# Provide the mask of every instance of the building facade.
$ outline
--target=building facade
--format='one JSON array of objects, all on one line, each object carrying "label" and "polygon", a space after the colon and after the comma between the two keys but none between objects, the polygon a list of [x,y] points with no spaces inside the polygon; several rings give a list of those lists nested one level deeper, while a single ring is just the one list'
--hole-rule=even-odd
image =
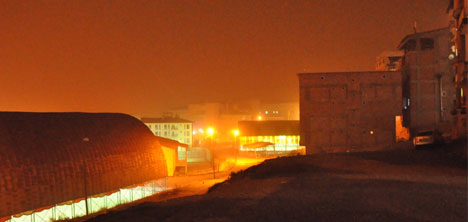
[{"label": "building facade", "polygon": [[239,121],[238,126],[240,134],[239,139],[240,151],[257,151],[277,155],[297,151],[300,149],[300,129],[298,120],[260,120],[258,121]]},{"label": "building facade", "polygon": [[151,131],[156,136],[166,138],[177,141],[184,144],[189,144],[187,145],[192,146],[193,138],[193,125],[191,121],[183,119],[176,117],[167,116],[160,118],[141,118],[141,120]]},{"label": "building facade", "polygon": [[162,137],[156,137],[161,147],[165,157],[168,172],[168,176],[172,176],[180,174],[187,174],[187,159],[188,154],[187,153],[189,146],[186,144],[173,140]]},{"label": "building facade", "polygon": [[396,144],[397,138],[396,130],[398,118],[402,115],[401,106],[402,102],[401,91],[401,72],[385,72],[373,71],[369,72],[318,73],[310,73],[298,74],[300,89],[300,144],[306,146],[307,154],[326,152],[339,152],[373,150],[380,150],[390,148]]},{"label": "building facade", "polygon": [[453,111],[455,107],[456,99],[456,95],[454,86],[455,82],[455,74],[452,68],[452,62],[449,58],[451,49],[450,42],[451,38],[451,34],[448,28],[444,28],[430,31],[417,33],[406,36],[397,47],[404,52],[402,67],[403,125],[408,128],[413,136],[420,131],[433,130],[450,135],[452,132],[454,120]]},{"label": "building facade", "polygon": [[451,57],[453,64],[452,68],[455,73],[455,82],[454,86],[456,95],[456,99],[453,111],[454,119],[454,138],[467,138],[467,120],[468,122],[467,113],[467,103],[466,95],[468,92],[468,59],[466,55],[468,48],[468,40],[466,37],[468,33],[467,23],[468,25],[468,0],[451,0],[448,10],[449,14],[452,19],[450,29],[453,36],[452,40]]}]

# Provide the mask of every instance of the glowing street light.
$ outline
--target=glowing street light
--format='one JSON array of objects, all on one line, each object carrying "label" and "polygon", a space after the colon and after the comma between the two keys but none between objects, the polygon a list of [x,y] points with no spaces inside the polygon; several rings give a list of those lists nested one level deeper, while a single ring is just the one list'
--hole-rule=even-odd
[{"label": "glowing street light", "polygon": [[258,121],[262,120],[262,116],[258,115],[260,116],[257,116],[257,120],[260,120]]},{"label": "glowing street light", "polygon": [[206,132],[207,132],[208,136],[212,137],[214,135],[215,131],[214,129],[210,127],[211,128],[208,128]]},{"label": "glowing street light", "polygon": [[233,133],[236,138],[239,134],[239,131],[240,130],[237,129],[233,130]]}]

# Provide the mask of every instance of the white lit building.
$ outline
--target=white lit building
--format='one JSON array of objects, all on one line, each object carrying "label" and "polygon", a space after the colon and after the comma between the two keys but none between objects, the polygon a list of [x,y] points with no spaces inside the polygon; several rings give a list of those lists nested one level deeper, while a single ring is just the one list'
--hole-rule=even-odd
[{"label": "white lit building", "polygon": [[164,117],[160,118],[141,118],[141,120],[153,133],[156,136],[162,137],[174,140],[184,144],[189,144],[187,145],[192,146],[192,142],[193,140],[192,135],[193,125],[191,121],[183,119],[176,117]]}]

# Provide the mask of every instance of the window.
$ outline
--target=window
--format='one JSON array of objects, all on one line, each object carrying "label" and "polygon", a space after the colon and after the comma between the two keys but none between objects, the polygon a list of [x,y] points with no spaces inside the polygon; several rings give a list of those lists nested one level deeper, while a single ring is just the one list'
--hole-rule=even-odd
[{"label": "window", "polygon": [[402,47],[406,50],[404,51],[415,51],[416,49],[416,40],[412,39],[410,40],[408,40],[406,44]]},{"label": "window", "polygon": [[429,38],[421,38],[420,40],[421,50],[430,50],[434,48],[434,40]]},{"label": "window", "polygon": [[182,147],[178,147],[177,151],[178,155],[178,160],[185,160],[186,158],[186,148]]}]

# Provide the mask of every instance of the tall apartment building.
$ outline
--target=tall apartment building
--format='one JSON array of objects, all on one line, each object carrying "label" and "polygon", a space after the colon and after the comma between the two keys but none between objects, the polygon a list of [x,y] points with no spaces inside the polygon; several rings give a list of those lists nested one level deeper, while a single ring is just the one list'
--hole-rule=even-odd
[{"label": "tall apartment building", "polygon": [[182,119],[177,117],[173,117],[165,116],[167,117],[155,118],[141,118],[141,120],[153,133],[156,136],[162,137],[174,140],[184,144],[192,145],[192,135],[193,129],[192,122],[188,120]]},{"label": "tall apartment building", "polygon": [[455,83],[455,74],[452,69],[452,63],[449,57],[451,50],[451,34],[448,28],[439,29],[407,35],[399,44],[398,49],[404,51],[404,56],[402,62],[402,81],[403,111],[403,125],[409,128],[412,136],[423,130],[436,130],[442,133],[452,134],[454,118],[452,113],[455,107],[456,99],[455,89],[453,86]]},{"label": "tall apartment building", "polygon": [[455,118],[454,125],[454,133],[457,138],[467,137],[467,124],[468,120],[467,115],[467,107],[466,95],[468,92],[468,81],[467,83],[468,75],[468,59],[466,55],[468,48],[468,40],[466,36],[468,33],[467,22],[468,24],[468,0],[451,0],[448,8],[448,12],[452,19],[450,27],[453,35],[450,59],[453,60],[453,64],[452,68],[455,73],[455,82],[454,86],[456,93],[456,97],[455,106],[453,112]]}]

